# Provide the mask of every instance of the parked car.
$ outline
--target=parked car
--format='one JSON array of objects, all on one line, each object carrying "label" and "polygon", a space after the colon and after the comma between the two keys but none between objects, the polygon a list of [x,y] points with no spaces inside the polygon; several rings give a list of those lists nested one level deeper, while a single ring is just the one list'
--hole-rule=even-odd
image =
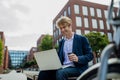
[{"label": "parked car", "polygon": [[16,72],[19,73],[23,70],[20,68],[16,68]]}]

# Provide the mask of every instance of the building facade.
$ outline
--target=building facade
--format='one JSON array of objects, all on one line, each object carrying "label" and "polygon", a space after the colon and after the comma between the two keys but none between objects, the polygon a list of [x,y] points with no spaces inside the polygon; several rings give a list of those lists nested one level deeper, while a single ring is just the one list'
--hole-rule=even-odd
[{"label": "building facade", "polygon": [[[54,19],[53,22],[53,39],[54,39],[53,43],[54,47],[62,38],[62,36],[59,29],[56,28],[56,20],[62,16],[67,16],[71,18],[73,22],[72,26],[72,30],[77,34],[86,34],[93,31],[94,32],[99,32],[103,34],[106,34],[111,42],[112,40],[112,39],[114,28],[110,25],[107,23],[108,10],[108,6],[106,5],[99,4],[86,1],[82,0],[69,0],[67,3],[58,14]],[[114,8],[113,16],[116,16],[117,14],[117,8]]]},{"label": "building facade", "polygon": [[53,37],[54,36],[47,34],[43,34],[38,38],[37,43],[37,51],[41,51],[39,48],[40,44],[41,45],[43,38],[45,38],[46,35],[47,37],[47,35],[51,37],[52,39]]},{"label": "building facade", "polygon": [[14,50],[9,50],[10,60],[11,60],[11,64],[13,68],[20,67],[22,63],[23,64],[25,61],[26,60],[28,60],[24,58],[28,58],[26,56],[28,55],[28,51],[24,51]]},{"label": "building facade", "polygon": [[37,42],[37,51],[40,51],[38,48],[39,47],[41,43],[43,38],[44,38],[46,34],[42,34],[38,39]]},{"label": "building facade", "polygon": [[[29,52],[27,59],[27,61],[31,61],[34,60],[34,54],[35,52],[39,52],[40,51],[39,46],[41,45],[42,39],[48,34],[43,34],[38,38],[37,43],[37,47],[32,47]],[[50,35],[51,37],[53,36],[51,35]]]},{"label": "building facade", "polygon": [[34,60],[34,53],[40,51],[38,48],[41,43],[42,39],[44,38],[45,34],[42,34],[38,39],[36,44],[37,46],[38,47],[33,47],[31,48],[27,57],[27,61],[31,61]]},{"label": "building facade", "polygon": [[2,49],[3,47],[2,52],[2,58],[1,56],[2,60],[1,62],[3,63],[0,65],[0,73],[3,73],[4,69],[3,66],[4,68],[4,56],[5,58],[4,53],[5,43],[5,39],[4,32],[0,32],[0,39],[2,42]]},{"label": "building facade", "polygon": [[34,53],[37,52],[37,47],[32,47],[29,52],[27,57],[27,61],[31,61],[34,60]]},{"label": "building facade", "polygon": [[9,47],[5,46],[4,55],[4,67],[3,65],[4,70],[8,69],[9,65],[8,67],[9,61],[9,57],[8,48]]}]

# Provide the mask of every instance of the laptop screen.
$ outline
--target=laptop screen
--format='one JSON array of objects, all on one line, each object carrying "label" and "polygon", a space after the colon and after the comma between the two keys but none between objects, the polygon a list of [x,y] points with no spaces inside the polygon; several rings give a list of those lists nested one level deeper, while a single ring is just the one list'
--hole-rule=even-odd
[{"label": "laptop screen", "polygon": [[48,50],[39,52],[35,52],[34,55],[35,58],[40,70],[42,71],[45,70],[54,70],[58,69],[62,67],[62,65],[59,59],[56,49],[50,49],[52,50]]}]

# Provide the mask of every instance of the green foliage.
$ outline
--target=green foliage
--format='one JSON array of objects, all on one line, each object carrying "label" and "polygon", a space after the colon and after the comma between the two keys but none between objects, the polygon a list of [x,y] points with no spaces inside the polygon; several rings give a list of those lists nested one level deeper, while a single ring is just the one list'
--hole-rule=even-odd
[{"label": "green foliage", "polygon": [[2,63],[2,58],[3,54],[2,56],[3,52],[3,44],[1,39],[0,42],[0,66]]},{"label": "green foliage", "polygon": [[96,32],[91,32],[87,34],[84,35],[88,38],[88,39],[92,48],[93,51],[96,52],[103,49],[109,42],[108,37],[105,35],[100,34],[102,33]]},{"label": "green foliage", "polygon": [[56,50],[58,51],[59,46],[56,44],[55,47]]},{"label": "green foliage", "polygon": [[42,51],[48,50],[53,48],[52,45],[53,38],[49,35],[47,34],[47,35],[43,37],[45,38],[43,38],[41,43],[38,48],[41,52]]},{"label": "green foliage", "polygon": [[31,65],[36,65],[37,63],[35,59],[31,61],[30,62]]},{"label": "green foliage", "polygon": [[26,62],[21,65],[23,69],[24,68],[27,68],[37,64],[36,60],[34,60]]},{"label": "green foliage", "polygon": [[29,62],[25,62],[22,67],[25,68],[27,68],[31,66],[31,63]]}]

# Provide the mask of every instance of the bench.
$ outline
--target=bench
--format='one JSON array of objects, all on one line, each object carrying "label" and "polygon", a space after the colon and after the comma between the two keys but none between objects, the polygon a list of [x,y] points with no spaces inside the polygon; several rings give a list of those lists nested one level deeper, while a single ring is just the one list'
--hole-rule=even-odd
[{"label": "bench", "polygon": [[[37,80],[38,76],[39,75],[27,75],[28,78],[32,80]],[[68,80],[76,80],[78,78],[76,77],[69,77]]]},{"label": "bench", "polygon": [[29,80],[37,80],[38,76],[39,75],[30,75],[26,74],[28,79]]},{"label": "bench", "polygon": [[78,78],[76,77],[68,77],[68,80],[76,80]]},{"label": "bench", "polygon": [[[38,72],[36,71],[37,72],[31,71],[24,71],[24,72],[26,75],[28,79],[29,80],[37,80],[38,76]],[[78,78],[76,77],[69,77],[68,80],[76,80]]]}]

